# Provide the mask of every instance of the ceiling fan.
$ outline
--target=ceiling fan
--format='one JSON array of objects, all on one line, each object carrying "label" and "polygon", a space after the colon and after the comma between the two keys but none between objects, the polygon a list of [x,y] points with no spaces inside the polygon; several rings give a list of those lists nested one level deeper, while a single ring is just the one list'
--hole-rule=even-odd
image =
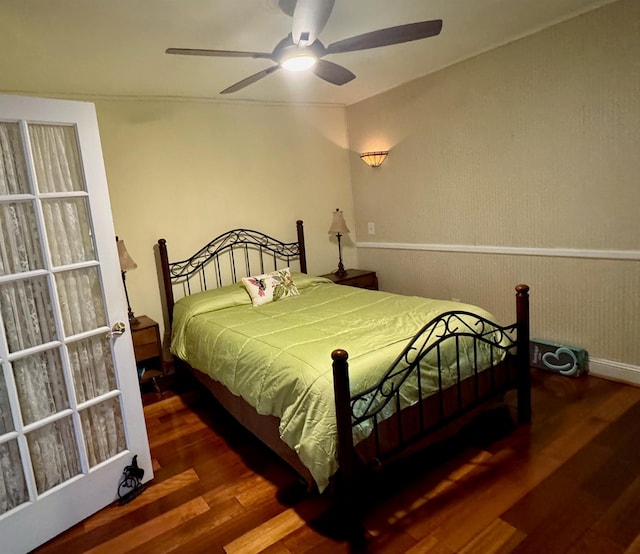
[{"label": "ceiling fan", "polygon": [[293,18],[292,32],[279,42],[270,53],[260,52],[183,48],[168,48],[165,53],[172,54],[221,57],[243,57],[269,59],[276,64],[254,74],[226,88],[221,94],[234,93],[282,68],[294,70],[310,69],[320,78],[335,85],[343,85],[354,79],[355,75],[349,69],[322,58],[328,55],[374,48],[413,41],[438,35],[442,27],[442,20],[424,21],[381,29],[344,39],[325,46],[317,38],[326,25],[336,0],[279,0],[278,5],[282,11]]}]

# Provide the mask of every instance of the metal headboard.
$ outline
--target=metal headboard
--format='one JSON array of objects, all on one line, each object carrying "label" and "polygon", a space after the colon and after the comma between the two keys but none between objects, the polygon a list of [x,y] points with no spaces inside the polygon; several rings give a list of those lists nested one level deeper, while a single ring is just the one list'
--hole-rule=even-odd
[{"label": "metal headboard", "polygon": [[165,238],[157,240],[169,319],[171,323],[175,300],[174,293],[176,287],[180,288],[183,296],[237,282],[240,278],[289,266],[292,261],[298,260],[301,272],[306,273],[307,269],[303,222],[299,219],[296,223],[298,240],[294,242],[284,242],[258,231],[247,229],[235,229],[219,235],[187,259],[174,262],[169,261]]}]

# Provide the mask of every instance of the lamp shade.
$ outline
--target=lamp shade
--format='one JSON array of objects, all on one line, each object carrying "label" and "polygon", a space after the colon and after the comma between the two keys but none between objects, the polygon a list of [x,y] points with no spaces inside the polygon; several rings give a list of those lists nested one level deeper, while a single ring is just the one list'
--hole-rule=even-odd
[{"label": "lamp shade", "polygon": [[137,268],[136,262],[132,259],[127,250],[125,245],[124,240],[117,239],[117,248],[121,272],[126,272]]},{"label": "lamp shade", "polygon": [[333,218],[331,226],[327,234],[342,234],[340,235],[348,234],[350,231],[347,226],[343,216],[343,212],[337,208],[333,213]]},{"label": "lamp shade", "polygon": [[360,158],[368,165],[371,167],[379,167],[384,161],[388,155],[389,151],[378,151],[374,152],[365,152],[360,154]]}]

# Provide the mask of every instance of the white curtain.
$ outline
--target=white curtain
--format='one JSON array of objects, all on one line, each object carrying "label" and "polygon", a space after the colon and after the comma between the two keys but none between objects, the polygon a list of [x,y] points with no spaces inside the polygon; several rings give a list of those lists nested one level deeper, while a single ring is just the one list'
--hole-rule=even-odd
[{"label": "white curtain", "polygon": [[[33,240],[19,240],[23,237],[31,237],[32,233],[22,233],[24,222],[30,218],[24,214],[30,207],[25,203],[12,203],[2,202],[0,206],[0,276],[38,268],[38,247],[33,253]],[[0,195],[4,196],[21,194],[29,191],[26,173],[19,128],[18,124],[0,124]],[[14,438],[0,443],[0,514],[28,500],[28,494],[17,442]],[[0,372],[0,437],[15,429],[8,399],[7,386],[4,374],[9,363],[1,359],[4,372]],[[3,298],[12,290],[17,293],[17,287],[4,287],[0,292],[4,296],[0,300],[3,309],[11,300]],[[11,335],[11,341],[16,342],[15,329],[10,329],[2,316],[6,335]]]},{"label": "white curtain", "polygon": [[[11,200],[12,195],[32,193],[28,182],[20,129],[16,123],[0,123],[0,259],[0,274],[16,277],[0,285],[0,312],[9,352],[19,356],[10,363],[3,359],[3,371],[12,373],[20,408],[20,415],[24,424],[35,423],[70,406],[63,360],[69,360],[70,365],[66,375],[70,376],[77,404],[89,400],[116,388],[110,343],[101,336],[75,341],[66,339],[82,332],[91,331],[106,324],[100,275],[97,266],[54,272],[63,329],[56,329],[53,311],[51,282],[47,276],[30,276],[27,272],[44,268],[43,245],[48,251],[53,268],[96,259],[86,196],[43,198],[40,205],[47,240],[39,235],[36,199]],[[80,161],[74,127],[65,126],[29,125],[38,191],[61,193],[84,190]],[[79,473],[81,469],[77,438],[82,435],[74,427],[73,417],[64,417],[27,434],[27,443],[38,492],[43,492]],[[111,457],[126,448],[119,401],[115,398],[79,412],[86,453],[90,467]],[[28,500],[21,460],[15,439],[2,442],[2,436],[16,428],[8,402],[7,380],[0,374],[0,514]],[[20,356],[21,350],[52,341],[60,341],[66,344],[33,355]]]}]

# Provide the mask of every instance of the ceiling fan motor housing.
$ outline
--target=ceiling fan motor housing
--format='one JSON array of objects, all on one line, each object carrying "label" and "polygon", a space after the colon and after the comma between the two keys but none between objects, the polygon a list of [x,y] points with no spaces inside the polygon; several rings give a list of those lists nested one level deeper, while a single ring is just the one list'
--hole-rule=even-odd
[{"label": "ceiling fan motor housing", "polygon": [[279,42],[274,49],[272,53],[272,58],[280,65],[288,59],[301,55],[312,56],[317,59],[322,58],[326,53],[326,49],[322,43],[318,40],[307,46],[300,46],[294,43],[291,33],[289,35]]}]

